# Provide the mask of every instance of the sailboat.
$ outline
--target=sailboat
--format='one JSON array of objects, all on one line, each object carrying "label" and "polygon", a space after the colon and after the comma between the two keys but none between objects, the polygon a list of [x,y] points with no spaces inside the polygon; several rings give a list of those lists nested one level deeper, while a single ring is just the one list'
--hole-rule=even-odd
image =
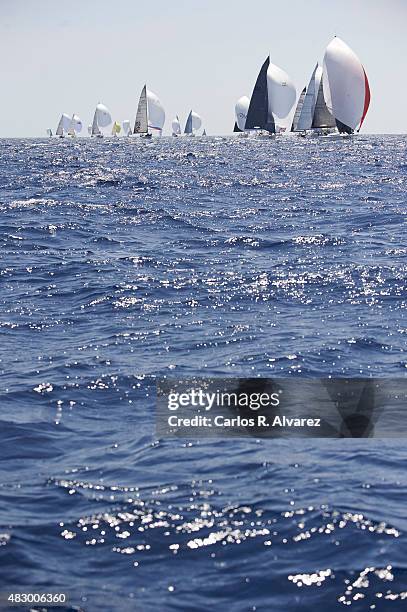
[{"label": "sailboat", "polygon": [[336,36],[328,46],[325,52],[323,66],[323,93],[327,108],[334,117],[339,133],[344,134],[352,134],[357,127],[359,132],[365,119],[370,103],[370,89],[368,80],[365,70],[358,57],[348,45]]},{"label": "sailboat", "polygon": [[70,125],[68,131],[68,135],[72,137],[76,137],[77,134],[81,132],[82,128],[82,122],[78,115],[74,114],[73,114],[70,121]]},{"label": "sailboat", "polygon": [[185,127],[184,132],[186,134],[190,136],[194,136],[196,135],[196,131],[199,130],[202,124],[202,120],[199,114],[192,110],[191,110],[188,116]]},{"label": "sailboat", "polygon": [[56,131],[56,135],[60,137],[61,138],[65,137],[65,133],[69,133],[68,132],[71,122],[71,118],[65,113],[63,113],[59,121]]},{"label": "sailboat", "polygon": [[113,135],[111,136],[117,137],[118,135],[121,131],[121,126],[116,120],[113,124],[111,134]]},{"label": "sailboat", "polygon": [[50,128],[49,127],[46,131],[48,137],[52,137],[53,135],[52,129]]},{"label": "sailboat", "polygon": [[237,100],[235,107],[235,123],[234,127],[233,132],[243,132],[245,131],[247,115],[250,102],[249,98],[246,96],[242,96]]},{"label": "sailboat", "polygon": [[291,110],[295,102],[296,96],[296,92],[295,87],[290,78],[283,70],[270,62],[270,58],[267,57],[261,68],[256,81],[250,101],[245,126],[245,130],[253,130],[263,135],[272,135],[281,132],[285,128],[280,128],[276,123],[276,119],[285,119]]},{"label": "sailboat", "polygon": [[91,137],[103,137],[103,133],[101,128],[105,128],[109,126],[112,122],[111,116],[109,110],[104,104],[98,103],[96,107],[92,124],[91,131]]},{"label": "sailboat", "polygon": [[291,129],[292,132],[298,132],[301,136],[312,135],[326,135],[336,130],[336,124],[335,119],[329,110],[324,99],[323,86],[323,68],[317,64],[314,69],[307,87],[302,90],[295,113]]},{"label": "sailboat", "polygon": [[130,121],[126,119],[122,122],[122,126],[123,132],[125,136],[130,136],[132,133]]},{"label": "sailboat", "polygon": [[173,137],[177,137],[181,135],[181,126],[180,121],[178,115],[173,119],[172,124],[172,135]]},{"label": "sailboat", "polygon": [[153,134],[162,135],[162,132],[165,121],[165,111],[158,97],[144,86],[140,96],[134,128],[134,134],[139,134],[147,138],[151,138]]},{"label": "sailboat", "polygon": [[298,100],[291,127],[291,132],[295,132],[298,131],[299,118],[300,118],[303,109],[306,92],[307,88],[305,86],[302,91]]}]

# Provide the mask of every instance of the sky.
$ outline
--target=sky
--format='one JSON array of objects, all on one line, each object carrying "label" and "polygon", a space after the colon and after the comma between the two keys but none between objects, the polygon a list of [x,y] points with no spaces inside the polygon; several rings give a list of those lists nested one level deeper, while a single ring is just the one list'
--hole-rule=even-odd
[{"label": "sky", "polygon": [[362,131],[368,133],[407,133],[405,61],[407,57],[407,0],[191,0],[51,0],[0,0],[0,137],[43,137],[48,127],[55,129],[61,112],[79,114],[85,127],[91,122],[95,106],[100,101],[109,107],[114,120],[134,119],[141,90],[144,84],[158,95],[166,111],[165,133],[170,133],[171,119],[178,113],[183,124],[191,107],[199,113],[209,134],[228,134],[233,129],[235,101],[242,95],[250,96],[260,67],[267,55],[290,75],[296,85],[298,94],[309,79],[316,61],[322,61],[325,48],[335,34],[340,36],[356,53],[364,65],[369,78],[372,95],[371,105]]}]

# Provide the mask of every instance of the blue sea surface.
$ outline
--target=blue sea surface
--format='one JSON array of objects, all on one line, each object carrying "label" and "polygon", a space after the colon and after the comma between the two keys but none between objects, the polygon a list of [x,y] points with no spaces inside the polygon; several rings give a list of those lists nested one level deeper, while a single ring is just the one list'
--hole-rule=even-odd
[{"label": "blue sea surface", "polygon": [[0,593],[29,586],[31,591],[62,590],[71,596],[67,609],[164,611],[253,610],[304,612],[351,610],[402,611],[407,609],[406,440],[161,440],[154,431],[155,381],[158,376],[314,377],[339,376],[405,377],[407,364],[406,288],[407,282],[407,136],[359,136],[352,139],[251,138],[101,139],[0,140],[0,198]]}]

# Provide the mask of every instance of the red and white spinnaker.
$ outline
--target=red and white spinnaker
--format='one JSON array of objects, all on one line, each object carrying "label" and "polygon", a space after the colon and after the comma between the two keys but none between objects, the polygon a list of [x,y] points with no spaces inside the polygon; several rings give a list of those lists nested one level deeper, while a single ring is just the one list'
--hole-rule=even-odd
[{"label": "red and white spinnaker", "polygon": [[360,130],[368,110],[370,102],[370,91],[369,84],[365,70],[359,59],[349,46],[336,36],[326,48],[323,65],[323,91],[326,104],[329,110],[336,119],[339,131],[351,133],[359,126]]}]

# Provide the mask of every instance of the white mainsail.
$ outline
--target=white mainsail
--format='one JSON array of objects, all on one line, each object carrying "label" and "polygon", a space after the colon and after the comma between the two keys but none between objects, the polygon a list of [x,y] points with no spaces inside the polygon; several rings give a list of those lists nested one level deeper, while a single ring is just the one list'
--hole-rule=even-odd
[{"label": "white mainsail", "polygon": [[145,84],[140,96],[136,117],[134,128],[134,134],[151,134],[153,131],[161,135],[165,120],[165,111],[159,99],[156,94],[146,88]]},{"label": "white mainsail", "polygon": [[[319,65],[317,64],[314,69],[309,82],[301,111],[296,128],[297,131],[305,131],[311,129],[314,113],[316,102],[316,98],[320,80],[320,76]],[[316,82],[318,78],[318,87]]]},{"label": "white mainsail", "polygon": [[147,99],[147,92],[146,85],[144,85],[140,97],[136,116],[134,128],[134,134],[148,134],[148,122]]},{"label": "white mainsail", "polygon": [[286,72],[274,64],[270,63],[267,70],[267,82],[268,96],[269,112],[278,118],[283,119],[287,117],[296,101],[296,90],[292,81]]},{"label": "white mainsail", "polygon": [[172,124],[172,134],[173,136],[177,136],[181,135],[181,128],[180,121],[178,115],[173,119]]},{"label": "white mainsail", "polygon": [[127,136],[131,135],[132,131],[131,130],[131,126],[130,121],[126,119],[127,120],[123,120],[122,124],[122,128],[125,136]]},{"label": "white mainsail", "polygon": [[235,106],[235,110],[236,122],[239,130],[244,131],[250,102],[249,98],[247,96],[243,96],[238,99]]},{"label": "white mainsail", "polygon": [[323,93],[327,107],[336,120],[339,131],[351,133],[359,124],[359,130],[363,122],[370,104],[370,89],[366,73],[363,66],[357,56],[347,44],[336,36],[327,47],[325,53],[323,67]]},{"label": "white mainsail", "polygon": [[102,136],[103,134],[101,128],[105,128],[109,126],[112,122],[112,120],[110,112],[106,106],[100,103],[98,103],[95,110],[92,126],[91,135],[94,136]]},{"label": "white mainsail", "polygon": [[163,127],[165,122],[165,112],[163,107],[159,99],[156,94],[149,90],[147,90],[147,102],[148,124],[148,128],[149,132],[154,131],[161,136]]},{"label": "white mainsail", "polygon": [[65,132],[68,132],[71,122],[71,118],[65,113],[63,113],[59,121],[56,132],[56,135],[63,137],[65,134]]},{"label": "white mainsail", "polygon": [[184,131],[185,134],[189,134],[194,135],[197,130],[199,130],[202,124],[202,120],[199,114],[192,110],[191,110],[188,116]]},{"label": "white mainsail", "polygon": [[91,136],[102,136],[102,133],[100,129],[98,123],[98,119],[97,110],[96,108],[94,115],[92,124],[91,129]]},{"label": "white mainsail", "polygon": [[[301,108],[297,106],[297,110],[293,122],[293,131],[307,131],[312,129],[329,128],[335,128],[336,124],[335,119],[327,107],[323,95],[323,72],[322,68],[318,63],[315,67],[308,84]],[[297,111],[299,111],[299,115],[297,117]]]},{"label": "white mainsail", "polygon": [[293,119],[291,130],[292,132],[297,131],[298,131],[298,126],[299,118],[300,118],[303,107],[306,94],[306,87],[304,87],[302,91],[298,100],[295,112]]},{"label": "white mainsail", "polygon": [[336,122],[334,117],[327,107],[324,97],[323,90],[323,68],[317,64],[317,69],[315,72],[315,84],[314,82],[315,91],[314,95],[315,99],[313,111],[312,122],[311,128],[336,128]]}]

